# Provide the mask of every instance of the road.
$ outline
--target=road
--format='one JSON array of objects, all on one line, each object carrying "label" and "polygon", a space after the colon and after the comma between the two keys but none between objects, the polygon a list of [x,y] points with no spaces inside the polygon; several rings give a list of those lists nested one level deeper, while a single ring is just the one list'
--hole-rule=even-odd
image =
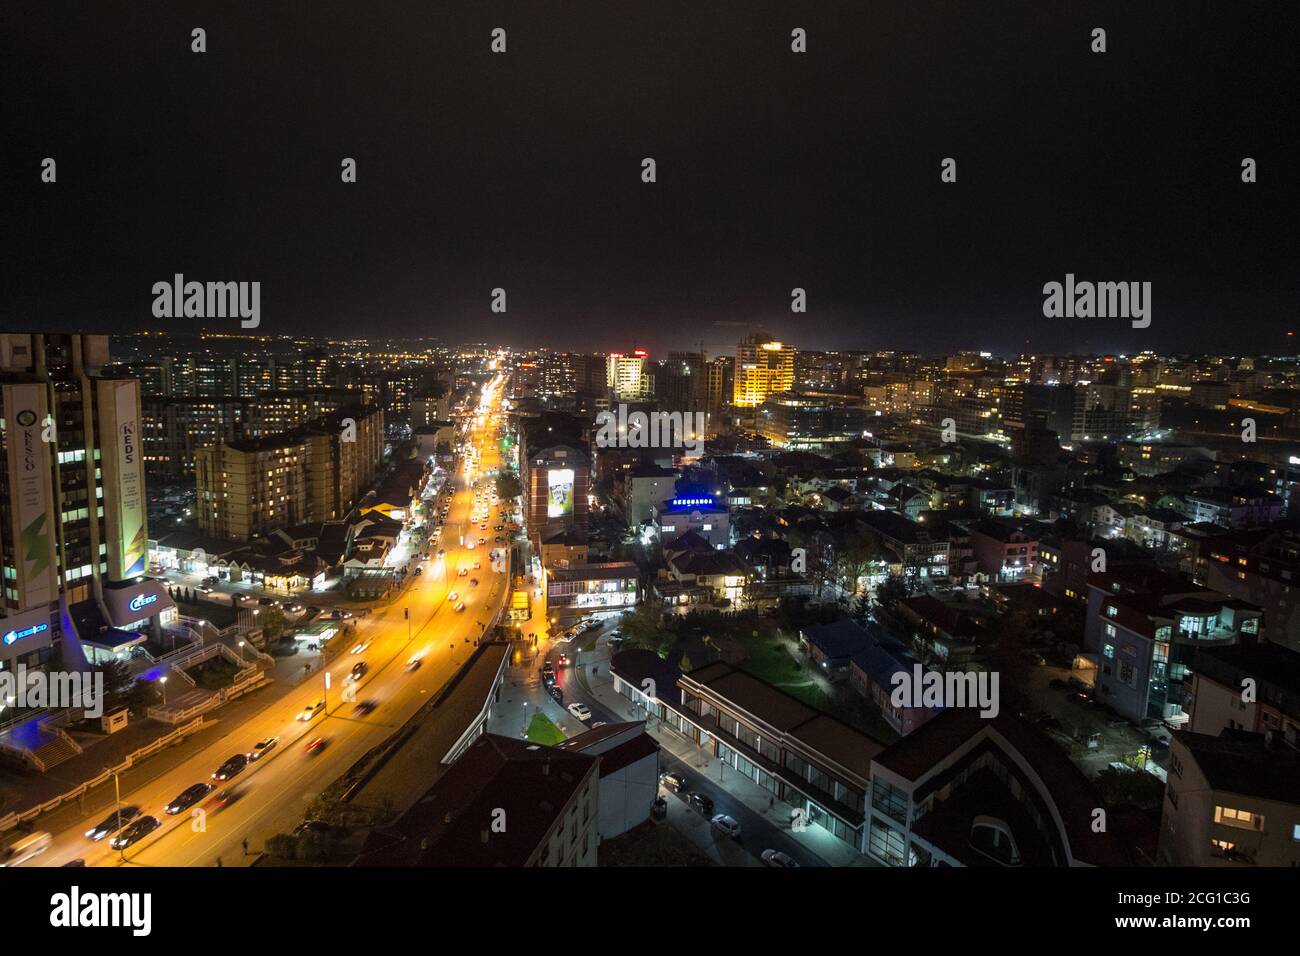
[{"label": "road", "polygon": [[[369,642],[362,654],[342,653],[311,678],[257,714],[227,729],[223,736],[175,768],[121,798],[123,805],[137,805],[164,825],[121,854],[111,848],[107,839],[95,844],[83,833],[112,812],[102,808],[56,834],[52,848],[26,865],[58,866],[79,858],[87,865],[191,866],[251,863],[268,837],[291,830],[320,792],[369,750],[383,741],[418,710],[468,659],[476,641],[508,597],[508,574],[493,569],[488,553],[494,546],[498,510],[493,507],[484,532],[476,509],[492,502],[491,479],[484,474],[498,464],[494,417],[500,408],[503,379],[499,376],[485,386],[482,402],[451,476],[452,500],[440,539],[434,542],[425,569],[392,604],[359,621],[351,643]],[[205,781],[229,756],[250,751],[258,740],[279,736],[276,749],[212,792],[214,796],[228,789],[237,797],[220,808],[167,816],[162,808],[190,785]],[[361,717],[343,697],[344,679],[360,659],[370,667],[355,689],[355,700],[376,700],[377,708]],[[325,698],[328,711],[308,722],[295,719],[299,712]],[[304,752],[306,742],[323,737],[328,743],[315,757]],[[475,505],[474,482],[485,488],[484,505]],[[422,659],[417,670],[407,671],[413,657]],[[325,692],[325,672],[329,672],[331,688]]]}]

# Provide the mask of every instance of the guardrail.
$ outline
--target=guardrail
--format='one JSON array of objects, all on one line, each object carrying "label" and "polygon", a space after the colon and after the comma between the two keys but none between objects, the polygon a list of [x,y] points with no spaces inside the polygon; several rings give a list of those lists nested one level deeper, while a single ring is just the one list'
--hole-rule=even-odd
[{"label": "guardrail", "polygon": [[184,727],[178,728],[142,748],[127,755],[122,763],[115,767],[107,768],[99,775],[56,797],[21,812],[13,811],[0,818],[0,832],[4,832],[23,822],[35,819],[44,813],[52,811],[67,801],[77,798],[110,779],[116,773],[121,773],[131,768],[134,762],[152,755],[163,748],[203,727],[205,721],[200,717]]}]

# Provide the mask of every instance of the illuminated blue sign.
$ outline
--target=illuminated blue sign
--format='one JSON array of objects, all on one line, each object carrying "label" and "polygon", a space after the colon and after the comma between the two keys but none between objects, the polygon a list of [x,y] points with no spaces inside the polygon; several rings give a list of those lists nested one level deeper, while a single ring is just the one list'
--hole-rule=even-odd
[{"label": "illuminated blue sign", "polygon": [[154,594],[141,594],[132,599],[128,604],[129,610],[136,612],[154,603],[158,600],[158,596]]},{"label": "illuminated blue sign", "polygon": [[674,498],[671,502],[672,506],[677,507],[706,506],[712,506],[716,503],[713,498]]},{"label": "illuminated blue sign", "polygon": [[45,623],[41,623],[21,630],[12,630],[4,634],[2,640],[5,645],[12,645],[17,641],[43,632],[47,630],[49,625]]}]

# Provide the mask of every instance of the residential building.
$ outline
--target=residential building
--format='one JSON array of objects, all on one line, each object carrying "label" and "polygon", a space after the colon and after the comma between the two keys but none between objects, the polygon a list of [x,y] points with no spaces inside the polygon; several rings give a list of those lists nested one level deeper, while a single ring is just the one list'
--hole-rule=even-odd
[{"label": "residential building", "polygon": [[1300,752],[1277,735],[1227,729],[1215,735],[1187,732],[1175,733],[1171,743],[1157,861],[1165,866],[1234,868],[1241,867],[1300,867]]}]

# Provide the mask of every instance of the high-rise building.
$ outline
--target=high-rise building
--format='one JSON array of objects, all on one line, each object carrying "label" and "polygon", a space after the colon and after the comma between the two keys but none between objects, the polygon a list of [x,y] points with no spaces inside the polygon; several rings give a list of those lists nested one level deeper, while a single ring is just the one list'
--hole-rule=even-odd
[{"label": "high-rise building", "polygon": [[195,458],[196,508],[199,527],[204,533],[228,540],[245,540],[299,523],[342,519],[377,473],[384,454],[383,413],[372,405],[345,408],[289,432],[223,443],[198,450]]},{"label": "high-rise building", "polygon": [[138,380],[102,375],[109,358],[107,336],[0,333],[0,565],[5,583],[0,608],[0,667],[41,666],[57,654],[66,668],[77,669],[116,656],[124,647],[146,640],[137,629],[149,626],[156,632],[175,608],[162,585],[145,577],[148,551],[147,503]]},{"label": "high-rise building", "polygon": [[742,408],[754,408],[760,405],[771,395],[792,391],[794,385],[795,349],[759,332],[747,337],[737,345],[735,360],[733,404]]},{"label": "high-rise building", "polygon": [[654,374],[648,369],[647,354],[644,350],[637,349],[631,353],[610,353],[607,359],[606,386],[616,400],[623,401],[638,401],[647,400],[654,397]]}]

